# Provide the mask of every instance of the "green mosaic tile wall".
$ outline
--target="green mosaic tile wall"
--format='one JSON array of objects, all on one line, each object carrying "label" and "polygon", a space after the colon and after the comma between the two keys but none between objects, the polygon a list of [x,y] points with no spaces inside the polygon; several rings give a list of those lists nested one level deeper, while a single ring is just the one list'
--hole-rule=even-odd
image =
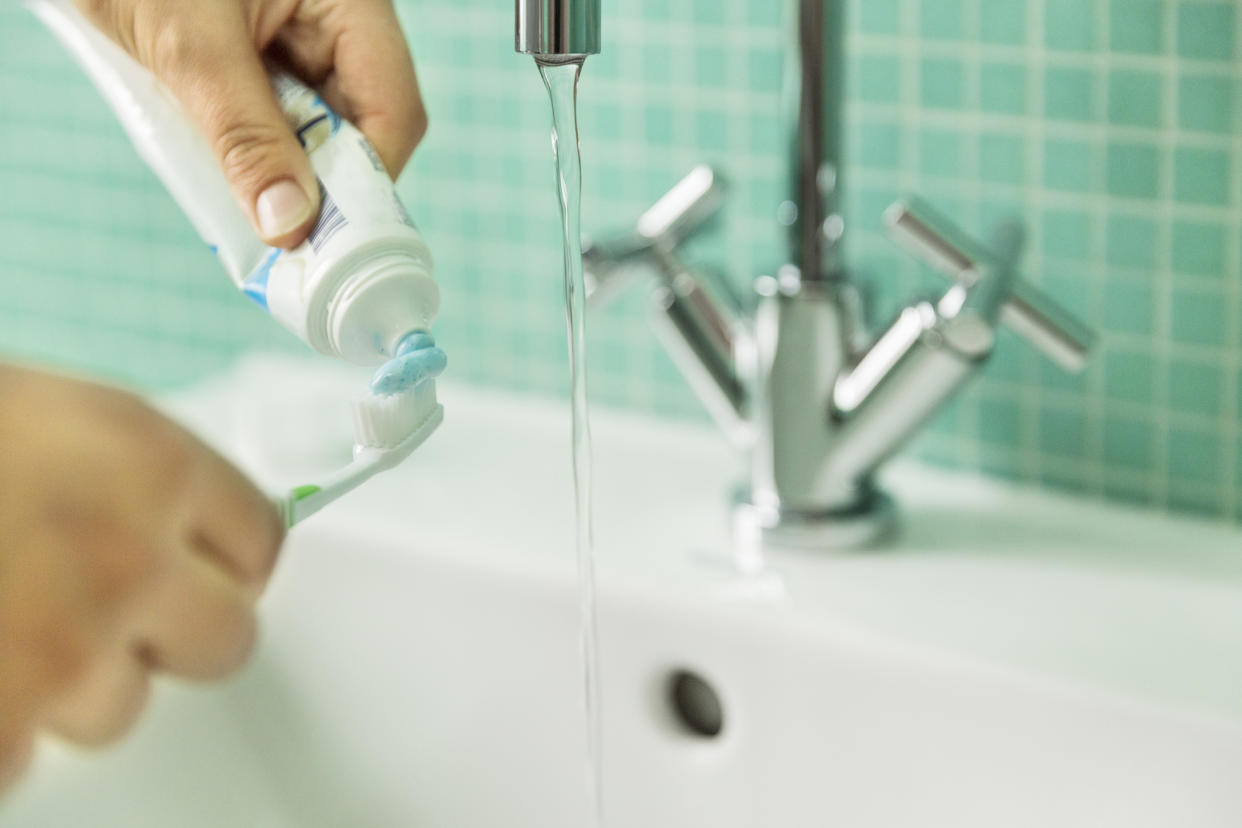
[{"label": "green mosaic tile wall", "polygon": [[[1232,0],[854,0],[850,4],[847,176],[851,256],[882,320],[906,297],[933,289],[938,281],[897,253],[879,233],[881,209],[902,191],[919,190],[972,230],[1013,212],[1029,221],[1028,274],[1101,330],[1100,350],[1089,372],[1069,378],[1008,336],[990,368],[915,447],[927,459],[1134,501],[1235,517],[1242,515],[1242,152],[1238,102],[1242,73],[1242,12]],[[251,348],[302,348],[234,292],[81,75],[18,3],[0,6],[0,264],[0,349],[13,357],[43,360],[154,389],[199,380]],[[437,329],[458,378],[555,394],[566,386],[555,212],[551,191],[546,103],[535,69],[513,53],[510,0],[404,0],[398,4],[417,58],[433,127],[400,187],[437,254],[445,311]],[[606,4],[605,53],[589,62],[581,89],[586,228],[620,228],[694,164],[711,160],[730,177],[733,195],[720,229],[692,245],[691,259],[728,269],[738,284],[780,263],[780,240],[772,219],[784,171],[777,119],[784,32],[777,0],[633,0]],[[695,402],[646,329],[638,291],[591,319],[593,397],[674,415],[701,416]]]}]

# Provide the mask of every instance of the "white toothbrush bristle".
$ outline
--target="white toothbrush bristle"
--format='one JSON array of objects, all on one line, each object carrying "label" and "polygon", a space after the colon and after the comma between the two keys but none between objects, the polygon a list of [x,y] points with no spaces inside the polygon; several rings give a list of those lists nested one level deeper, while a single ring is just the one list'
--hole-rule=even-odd
[{"label": "white toothbrush bristle", "polygon": [[360,447],[383,449],[395,448],[413,434],[436,408],[437,402],[434,382],[424,382],[413,389],[395,394],[369,394],[352,402],[355,442]]}]

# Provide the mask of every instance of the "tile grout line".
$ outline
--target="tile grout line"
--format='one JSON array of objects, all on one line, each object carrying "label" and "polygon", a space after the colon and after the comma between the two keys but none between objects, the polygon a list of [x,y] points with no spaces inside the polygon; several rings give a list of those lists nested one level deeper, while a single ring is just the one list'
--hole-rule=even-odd
[{"label": "tile grout line", "polygon": [[[1041,119],[1034,119],[1027,137],[1027,189],[1023,198],[1029,228],[1027,272],[1034,275],[1037,281],[1044,269],[1042,212],[1044,207],[1042,182],[1044,178],[1045,125]],[[1020,426],[1024,448],[1029,452],[1030,463],[1023,471],[1025,479],[1043,481],[1044,459],[1040,437],[1040,421],[1042,408],[1041,391],[1039,386],[1037,357],[1025,347],[1019,358],[1019,372],[1023,379],[1020,394]],[[1044,0],[1031,0],[1027,6],[1027,34],[1026,51],[1028,110],[1041,114],[1045,108],[1045,81],[1046,51],[1044,44],[1045,17]]]},{"label": "tile grout line", "polygon": [[[1242,500],[1239,489],[1242,484],[1242,446],[1240,442],[1239,419],[1242,415],[1238,408],[1242,393],[1238,383],[1242,381],[1242,285],[1242,212],[1242,143],[1235,140],[1230,163],[1232,178],[1229,190],[1233,215],[1226,234],[1225,283],[1227,300],[1225,306],[1226,327],[1222,419],[1222,431],[1225,436],[1225,499],[1222,512],[1235,522],[1242,517]],[[1242,14],[1235,11],[1234,42],[1236,67],[1238,50],[1242,50]],[[1235,127],[1238,118],[1235,106]]]},{"label": "tile grout line", "polygon": [[[964,94],[966,113],[977,113],[981,104],[981,84],[982,62],[979,45],[981,29],[981,5],[984,0],[965,0],[963,27],[966,46],[963,51],[966,87]],[[978,392],[981,377],[974,377],[958,406],[962,416],[959,423],[957,444],[963,464],[972,469],[981,470],[983,466],[982,420],[984,415]],[[979,138],[981,130],[965,118],[962,131],[956,135],[963,158],[961,174],[971,186],[967,187],[969,226],[985,234],[980,240],[987,244],[986,229],[982,225],[981,197],[979,183]],[[970,137],[963,141],[963,134]]]},{"label": "tile grout line", "polygon": [[[1171,142],[1165,142],[1159,149],[1160,173],[1157,190],[1160,217],[1153,246],[1155,262],[1154,270],[1157,315],[1155,321],[1158,334],[1153,351],[1153,361],[1156,368],[1152,398],[1160,402],[1154,409],[1154,453],[1155,489],[1153,495],[1158,506],[1168,512],[1170,505],[1170,476],[1171,424],[1169,414],[1170,373],[1172,362],[1169,345],[1172,339],[1173,292],[1172,231],[1174,216],[1173,204],[1174,182],[1174,153]],[[1162,126],[1168,131],[1176,104],[1177,75],[1175,66],[1168,64],[1160,76],[1164,85],[1166,101],[1170,102],[1162,118]],[[1164,20],[1165,54],[1176,54],[1178,31],[1177,4],[1169,3],[1163,7]]]},{"label": "tile grout line", "polygon": [[[1098,363],[1098,354],[1093,353],[1091,361],[1085,370],[1084,384],[1087,388],[1083,401],[1085,412],[1085,452],[1090,461],[1087,488],[1093,495],[1102,496],[1105,492],[1106,482],[1105,456],[1104,370]],[[1101,181],[1096,180],[1096,194],[1089,202],[1089,226],[1087,270],[1099,277],[1090,279],[1086,307],[1101,320],[1105,302],[1104,289],[1107,199],[1099,196]],[[1106,151],[1111,77],[1110,52],[1099,47],[1093,55],[1098,112],[1094,140],[1097,157]],[[1111,35],[1111,4],[1120,0],[1096,0],[1094,8],[1099,24],[1101,44],[1109,44]],[[1105,165],[1098,165],[1098,175],[1105,175]],[[1098,330],[1100,323],[1093,320],[1092,327]]]}]

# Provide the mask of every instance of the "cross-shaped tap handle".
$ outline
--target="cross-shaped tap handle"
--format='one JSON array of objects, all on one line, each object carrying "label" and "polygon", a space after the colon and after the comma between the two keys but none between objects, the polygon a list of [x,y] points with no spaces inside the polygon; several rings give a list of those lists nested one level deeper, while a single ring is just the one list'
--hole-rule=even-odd
[{"label": "cross-shaped tap handle", "polygon": [[1094,338],[1093,331],[1045,293],[1015,275],[1021,243],[1021,232],[1011,226],[998,235],[1000,249],[990,249],[975,240],[919,198],[909,198],[893,204],[885,213],[885,222],[891,237],[909,252],[967,290],[998,272],[1006,273],[1010,282],[1007,296],[1000,305],[1000,320],[1055,362],[1068,371],[1079,372],[1085,367]]},{"label": "cross-shaped tap handle", "polygon": [[650,264],[652,260],[671,256],[680,244],[699,230],[722,206],[726,187],[720,175],[707,165],[698,165],[640,216],[632,229],[615,237],[602,239],[584,238],[583,257],[588,298],[596,305],[606,303],[627,281],[626,276],[634,272],[633,264]]}]

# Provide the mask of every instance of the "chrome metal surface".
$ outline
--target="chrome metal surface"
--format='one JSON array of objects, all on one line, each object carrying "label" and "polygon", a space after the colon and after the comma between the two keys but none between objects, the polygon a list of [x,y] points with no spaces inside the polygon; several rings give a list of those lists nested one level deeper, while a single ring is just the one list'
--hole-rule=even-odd
[{"label": "chrome metal surface", "polygon": [[814,512],[802,512],[757,504],[750,492],[743,490],[736,493],[733,503],[732,529],[736,558],[744,571],[762,570],[765,554],[777,543],[783,548],[802,550],[851,550],[872,547],[886,543],[895,536],[898,525],[898,515],[893,499],[881,491],[872,489],[855,505],[849,509]]},{"label": "chrome metal surface", "polygon": [[659,255],[662,277],[651,295],[651,318],[653,329],[661,339],[672,359],[713,418],[736,447],[744,449],[753,441],[753,428],[745,416],[745,392],[735,368],[738,351],[751,348],[750,338],[740,319],[730,312],[727,305],[714,298],[696,275],[682,266],[673,253]]},{"label": "chrome metal surface", "polygon": [[[885,356],[884,368],[866,379],[869,391],[841,422],[835,439],[817,469],[817,489],[827,491],[845,481],[868,481],[878,466],[898,451],[978,369],[990,354],[994,343],[991,327],[972,312],[946,321],[929,301],[907,309],[867,354],[880,350]],[[865,359],[854,372],[868,364]]]},{"label": "chrome metal surface", "polygon": [[712,289],[701,275],[685,267],[676,251],[682,242],[702,229],[721,208],[726,184],[711,167],[700,164],[639,217],[633,229],[614,237],[586,242],[583,253],[588,301],[593,308],[605,304],[638,275],[655,277],[649,308],[652,326],[690,386],[724,432],[739,449],[749,446],[754,431],[744,415],[745,394],[736,364],[747,362],[743,354],[751,350],[751,338],[734,297]]},{"label": "chrome metal surface", "polygon": [[636,229],[639,235],[655,244],[672,247],[679,243],[716,213],[723,204],[725,193],[725,184],[717,172],[707,165],[699,165],[693,169],[638,219]]},{"label": "chrome metal surface", "polygon": [[552,62],[599,53],[601,42],[601,0],[516,0],[515,48],[517,52]]},{"label": "chrome metal surface", "polygon": [[659,256],[672,254],[680,244],[706,226],[722,206],[728,188],[718,173],[708,165],[698,165],[637,219],[634,228],[612,237],[584,240],[583,251],[584,270],[588,301],[595,307],[606,304],[635,277],[659,268]]},{"label": "chrome metal surface", "polygon": [[786,139],[790,145],[789,194],[778,215],[789,231],[790,262],[800,269],[804,282],[843,277],[841,250],[844,227],[839,205],[842,181],[842,126],[844,47],[844,0],[794,0],[793,41],[785,73]]},{"label": "chrome metal surface", "polygon": [[656,275],[651,320],[683,374],[736,446],[747,451],[751,470],[743,493],[737,498],[734,525],[739,561],[748,566],[761,563],[763,549],[775,546],[822,548],[879,544],[896,524],[893,504],[873,484],[874,475],[985,363],[995,347],[997,326],[1007,324],[1065,369],[1080,370],[1086,362],[1093,336],[1086,326],[1018,275],[1024,233],[1017,223],[1001,224],[985,246],[917,199],[897,203],[885,215],[893,237],[908,250],[949,277],[951,286],[936,300],[914,301],[873,341],[861,329],[858,293],[842,266],[843,223],[839,213],[842,120],[843,0],[787,0],[793,37],[786,77],[791,188],[777,215],[789,232],[788,259],[775,275],[756,279],[753,319],[709,292],[699,274],[681,264],[677,246],[717,211],[722,195],[716,174],[699,166],[641,217],[635,229],[617,239],[590,245],[585,256],[598,296],[606,296],[640,268]]},{"label": "chrome metal surface", "polygon": [[903,358],[936,323],[936,309],[927,302],[904,308],[891,325],[876,341],[850,371],[841,373],[834,384],[833,396],[834,416],[840,420],[852,415]]},{"label": "chrome metal surface", "polygon": [[756,288],[761,292],[755,324],[756,367],[750,383],[749,408],[757,436],[751,454],[751,489],[755,504],[815,513],[850,506],[860,499],[859,487],[867,481],[844,480],[826,481],[819,474],[819,468],[834,439],[838,423],[829,417],[836,377],[849,365],[846,344],[851,338],[841,308],[836,282],[801,281],[798,270],[790,264],[778,272],[776,279],[760,279]]},{"label": "chrome metal surface", "polygon": [[[956,282],[971,285],[984,271],[998,267],[1014,268],[1017,262],[998,262],[995,253],[984,248],[922,200],[912,198],[893,205],[886,213],[885,220],[891,235],[910,252]],[[1023,280],[1017,278],[1007,292],[1008,297],[1001,307],[1000,319],[1048,357],[1068,371],[1080,371],[1085,368],[1094,338],[1089,328],[1046,294]]]}]

